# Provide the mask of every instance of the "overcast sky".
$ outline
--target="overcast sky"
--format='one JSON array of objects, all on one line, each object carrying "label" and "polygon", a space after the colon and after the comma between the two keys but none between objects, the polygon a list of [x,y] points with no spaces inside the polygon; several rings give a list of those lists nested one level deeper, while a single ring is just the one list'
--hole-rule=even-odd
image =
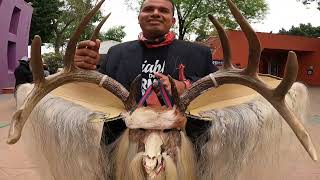
[{"label": "overcast sky", "polygon": [[[257,24],[253,24],[254,29],[259,32],[270,32],[277,33],[281,28],[290,29],[292,25],[297,26],[301,23],[310,23],[314,26],[320,26],[320,11],[315,8],[317,7],[315,4],[307,7],[300,3],[295,0],[266,0],[269,6],[269,10],[267,13],[266,17],[262,22]],[[107,31],[111,27],[117,25],[124,25],[125,27],[126,37],[122,40],[125,41],[136,40],[139,32],[141,31],[137,20],[137,14],[134,10],[129,10],[125,4],[124,5],[124,0],[106,0],[102,7],[103,16],[108,14],[108,13],[112,12],[112,14],[104,26],[103,25],[102,31]],[[53,52],[53,48],[43,47],[42,53]],[[30,49],[28,55],[30,56]]]},{"label": "overcast sky", "polygon": [[[311,6],[308,8],[295,0],[266,0],[269,5],[269,9],[268,13],[265,19],[260,23],[252,25],[256,31],[263,32],[268,32],[272,31],[276,33],[282,28],[289,29],[292,25],[297,26],[301,23],[310,23],[315,26],[320,26],[320,11],[316,9],[315,5]],[[105,31],[109,28],[116,25],[122,25],[126,26],[125,31],[127,35],[124,39],[124,41],[133,40],[137,39],[137,36],[140,30],[137,19],[137,13],[134,11],[128,9],[124,3],[124,0],[107,0],[102,7],[102,11],[104,15],[112,11],[112,15],[104,26],[102,31]]]}]

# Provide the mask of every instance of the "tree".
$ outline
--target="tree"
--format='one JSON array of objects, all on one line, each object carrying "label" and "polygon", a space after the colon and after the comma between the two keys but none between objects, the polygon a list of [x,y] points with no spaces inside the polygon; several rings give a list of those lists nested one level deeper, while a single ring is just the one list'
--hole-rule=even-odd
[{"label": "tree", "polygon": [[56,73],[59,68],[63,68],[63,55],[61,53],[55,54],[57,53],[47,53],[45,54],[44,54],[42,58],[44,62],[44,63],[48,65],[48,69],[50,73],[51,74],[52,74]]},{"label": "tree", "polygon": [[[61,13],[61,14],[59,18],[55,20],[54,25],[54,38],[49,42],[53,44],[55,51],[55,53],[58,54],[60,50],[60,48],[64,46],[67,42],[68,38],[71,37],[72,34],[82,19],[86,14],[88,12],[93,8],[92,0],[66,0],[68,1],[64,1],[63,5],[64,6],[60,7]],[[80,39],[81,40],[90,38],[91,32],[93,32],[94,27],[93,24],[94,23],[102,19],[101,13],[100,11],[87,26],[82,35]]]},{"label": "tree", "polygon": [[305,5],[308,5],[312,3],[316,3],[315,2],[318,4],[318,8],[320,11],[320,0],[296,0],[301,2]]},{"label": "tree", "polygon": [[53,22],[61,16],[61,12],[59,9],[62,5],[63,3],[58,0],[28,0],[25,2],[31,2],[33,7],[33,14],[31,22],[29,41],[29,44],[31,44],[31,40],[33,39],[35,35],[40,35],[42,39],[43,42],[47,42],[52,41],[50,40],[54,38],[54,34],[53,30],[55,26]]},{"label": "tree", "polygon": [[301,26],[297,27],[292,26],[290,30],[288,30],[288,31],[282,28],[279,32],[279,34],[283,34],[294,35],[310,37],[320,37],[320,26],[316,27],[314,27],[309,23],[307,24],[301,24],[299,25]]},{"label": "tree", "polygon": [[[29,0],[26,2],[32,2],[34,9],[31,26],[30,39],[33,39],[33,36],[37,34],[41,36],[43,42],[50,43],[53,45],[56,54],[58,54],[60,50],[66,43],[83,17],[92,9],[97,0],[68,0],[64,1],[60,0]],[[89,39],[94,28],[93,23],[94,23],[102,19],[101,12],[99,12],[87,26],[84,32],[81,37],[81,40],[85,39]]]},{"label": "tree", "polygon": [[122,40],[126,35],[126,33],[124,31],[125,26],[115,26],[111,28],[106,32],[105,33],[101,33],[100,38],[100,40],[104,41],[108,40],[112,40],[120,42],[122,42]]},{"label": "tree", "polygon": [[[210,14],[214,15],[226,28],[234,29],[238,27],[238,26],[228,9],[226,2],[221,0],[174,0],[177,15],[178,19],[178,25],[177,30],[179,35],[179,39],[184,39],[187,34],[194,34],[198,35],[201,39],[209,35],[213,28],[208,19],[207,20],[207,15]],[[263,19],[266,11],[267,11],[267,5],[265,0],[234,0],[234,1],[242,12],[245,17],[251,22],[254,22]],[[132,8],[140,8],[141,0],[137,2],[139,2],[138,7],[135,0],[125,0],[128,6]]]}]

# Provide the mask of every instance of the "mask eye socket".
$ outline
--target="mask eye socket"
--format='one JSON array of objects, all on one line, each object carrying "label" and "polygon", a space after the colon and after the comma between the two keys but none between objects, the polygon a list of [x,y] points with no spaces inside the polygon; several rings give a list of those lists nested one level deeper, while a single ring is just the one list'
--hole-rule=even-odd
[{"label": "mask eye socket", "polygon": [[167,129],[163,130],[164,133],[168,133],[172,131],[172,129]]},{"label": "mask eye socket", "polygon": [[165,147],[166,146],[162,145],[159,147],[161,148],[161,152],[164,152],[165,151]]}]

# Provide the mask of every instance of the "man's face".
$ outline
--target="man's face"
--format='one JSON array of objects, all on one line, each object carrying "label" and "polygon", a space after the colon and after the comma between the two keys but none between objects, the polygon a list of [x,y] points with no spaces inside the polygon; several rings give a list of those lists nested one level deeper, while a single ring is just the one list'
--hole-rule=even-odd
[{"label": "man's face", "polygon": [[165,34],[168,33],[171,27],[175,22],[175,18],[173,16],[173,7],[170,1],[164,0],[145,0],[141,8],[140,13],[138,18],[140,26],[142,30],[145,37],[148,38],[154,38]]}]

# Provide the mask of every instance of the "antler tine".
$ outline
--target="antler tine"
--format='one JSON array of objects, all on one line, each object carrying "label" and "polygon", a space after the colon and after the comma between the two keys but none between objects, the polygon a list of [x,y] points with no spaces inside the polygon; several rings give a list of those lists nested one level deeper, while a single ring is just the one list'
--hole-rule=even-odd
[{"label": "antler tine", "polygon": [[297,77],[298,71],[299,66],[296,54],[292,51],[291,50],[288,54],[287,62],[286,63],[284,77],[280,84],[278,86],[274,91],[274,96],[278,97],[282,99],[283,99],[289,90],[291,88]]},{"label": "antler tine", "polygon": [[273,96],[276,100],[277,101],[282,103],[273,103],[279,105],[277,109],[282,116],[294,132],[298,138],[301,143],[314,161],[318,161],[317,153],[311,140],[310,136],[305,128],[300,122],[294,115],[291,110],[286,107],[285,102],[285,96],[295,81],[298,73],[298,69],[299,67],[297,57],[296,55],[293,51],[289,51],[287,61],[285,69],[285,74],[283,79],[279,85],[273,91]]},{"label": "antler tine", "polygon": [[97,38],[102,27],[111,14],[110,12],[106,17],[103,18],[103,19],[98,25],[95,29],[90,39],[91,41],[95,41]]},{"label": "antler tine", "polygon": [[117,97],[118,97],[125,105],[129,96],[129,92],[121,84],[110,77],[102,74],[96,71],[91,71],[79,69],[76,69],[74,73],[59,73],[49,77],[46,81],[46,87],[35,87],[30,93],[22,106],[15,113],[12,120],[7,142],[9,144],[14,144],[20,139],[22,130],[30,114],[34,108],[37,104],[42,98],[53,90],[62,85],[73,82],[85,82],[89,83],[98,84],[105,89],[113,93]]},{"label": "antler tine", "polygon": [[36,84],[32,90],[28,95],[23,104],[15,113],[12,120],[7,141],[8,144],[14,144],[20,139],[23,128],[29,116],[34,108],[41,99],[50,92],[58,87],[68,83],[77,82],[85,82],[99,85],[100,86],[109,91],[121,100],[127,108],[129,93],[125,87],[110,77],[102,74],[94,70],[85,70],[78,68],[74,68],[73,64],[69,61],[72,55],[73,56],[75,55],[71,52],[75,50],[75,43],[79,36],[84,26],[89,20],[105,0],[102,0],[89,14],[82,22],[78,29],[74,34],[69,43],[67,53],[65,57],[65,62],[70,64],[66,66],[64,71],[55,74],[45,78],[41,77],[40,56],[40,43],[41,45],[40,37],[36,37],[33,43],[32,53],[34,64],[33,66],[36,71],[35,77],[37,82],[39,81],[41,86]]},{"label": "antler tine", "polygon": [[284,119],[293,131],[303,146],[310,156],[312,160],[317,161],[318,161],[317,153],[315,148],[313,144],[310,136],[306,129],[303,125],[299,120],[286,105],[284,100],[280,101],[274,102],[271,102],[272,104],[276,109],[279,113]]},{"label": "antler tine", "polygon": [[142,78],[141,74],[137,76],[133,81],[130,86],[130,92],[125,104],[127,110],[129,111],[133,109],[137,105],[136,101],[136,97],[137,97],[139,93],[141,93],[140,89],[141,83],[141,76]]},{"label": "antler tine", "polygon": [[45,82],[44,72],[43,68],[43,64],[41,56],[41,40],[40,36],[36,35],[33,40],[32,42],[31,49],[32,47],[31,54],[31,61],[30,61],[32,69],[33,79],[34,82],[36,86],[42,86]]},{"label": "antler tine", "polygon": [[85,27],[92,18],[96,13],[99,9],[105,0],[101,0],[83,19],[80,24],[77,28],[75,32],[73,34],[68,43],[64,58],[65,69],[68,71],[73,71],[71,70],[75,69],[73,58],[74,59],[76,49],[76,45]]},{"label": "antler tine", "polygon": [[209,89],[215,86],[215,85],[210,77],[210,75],[204,77],[193,83],[191,87],[180,96],[180,108],[181,112],[184,112],[187,108],[191,101],[192,101],[201,94],[208,89]]},{"label": "antler tine", "polygon": [[257,35],[250,25],[246,20],[242,14],[241,15],[240,11],[231,0],[227,0],[227,3],[231,11],[231,12],[238,23],[245,34],[248,41],[249,47],[249,51],[248,64],[245,70],[244,69],[244,73],[252,76],[256,76],[258,71],[260,58],[261,52],[261,47],[259,39]]},{"label": "antler tine", "polygon": [[211,22],[212,22],[216,29],[219,35],[219,36],[223,50],[224,64],[224,69],[234,69],[234,68],[231,62],[231,58],[232,58],[231,54],[231,50],[229,41],[226,33],[224,29],[220,23],[216,20],[216,18],[210,14],[208,16]]},{"label": "antler tine", "polygon": [[[266,100],[270,102],[288,124],[291,128],[307,152],[314,161],[318,160],[317,154],[315,148],[307,131],[299,120],[288,107],[285,101],[285,96],[290,88],[291,88],[296,79],[298,71],[298,63],[297,58],[294,52],[289,52],[284,78],[280,83],[277,88],[272,89],[258,77],[257,71],[261,52],[261,46],[256,34],[232,2],[231,0],[227,0],[227,2],[231,11],[245,33],[249,43],[249,56],[248,67],[243,71],[235,71],[231,69],[224,71],[218,71],[200,79],[192,85],[190,89],[180,96],[181,109],[185,110],[192,100],[193,100],[202,93],[210,88],[219,86],[225,84],[239,84],[251,88],[263,96]],[[268,76],[267,74],[262,76]]]},{"label": "antler tine", "polygon": [[169,75],[168,77],[171,85],[171,92],[174,103],[179,111],[182,112],[183,112],[181,108],[179,94],[178,96],[178,91],[175,83],[173,78]]}]

